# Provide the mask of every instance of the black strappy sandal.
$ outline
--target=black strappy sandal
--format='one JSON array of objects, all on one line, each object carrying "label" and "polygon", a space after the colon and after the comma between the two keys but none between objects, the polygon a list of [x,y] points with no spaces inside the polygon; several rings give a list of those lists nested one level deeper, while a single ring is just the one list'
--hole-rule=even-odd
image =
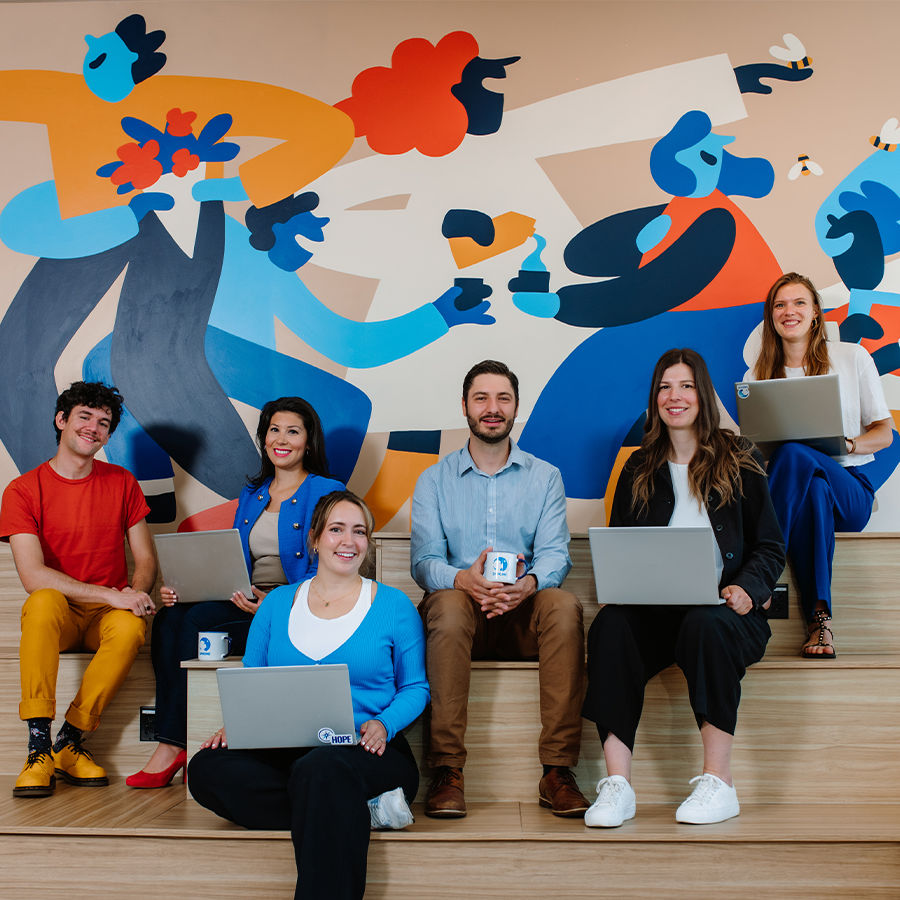
[{"label": "black strappy sandal", "polygon": [[[820,660],[836,659],[836,654],[833,644],[834,634],[832,630],[826,623],[831,621],[831,616],[824,610],[816,610],[812,621],[808,626],[808,632],[811,640],[814,632],[818,630],[818,640],[814,643],[807,642],[801,650],[801,657],[805,659]],[[813,652],[813,648],[825,647],[830,649],[820,652]],[[830,636],[830,640],[826,641],[825,632]]]}]

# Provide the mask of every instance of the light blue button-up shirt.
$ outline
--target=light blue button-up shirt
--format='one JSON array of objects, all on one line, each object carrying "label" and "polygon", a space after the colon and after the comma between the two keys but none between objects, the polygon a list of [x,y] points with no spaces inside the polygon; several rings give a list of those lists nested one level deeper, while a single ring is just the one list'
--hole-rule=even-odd
[{"label": "light blue button-up shirt", "polygon": [[512,442],[506,465],[493,475],[488,475],[477,468],[466,446],[450,454],[421,474],[412,500],[411,575],[426,592],[452,588],[457,571],[470,567],[484,549],[523,553],[530,573],[536,577],[539,589],[560,586],[571,566],[565,495],[561,475],[557,468],[521,450]]}]

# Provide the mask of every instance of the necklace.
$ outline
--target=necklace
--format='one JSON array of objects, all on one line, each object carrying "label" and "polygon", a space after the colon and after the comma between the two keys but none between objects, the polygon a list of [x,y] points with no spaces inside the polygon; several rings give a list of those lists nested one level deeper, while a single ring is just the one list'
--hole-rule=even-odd
[{"label": "necklace", "polygon": [[361,580],[358,575],[356,580],[360,583],[349,591],[345,592],[334,599],[326,599],[322,593],[316,578],[314,577],[309,588],[316,593],[319,599],[326,608],[330,606],[332,602],[338,602],[350,597],[354,594],[358,594],[362,584]]}]

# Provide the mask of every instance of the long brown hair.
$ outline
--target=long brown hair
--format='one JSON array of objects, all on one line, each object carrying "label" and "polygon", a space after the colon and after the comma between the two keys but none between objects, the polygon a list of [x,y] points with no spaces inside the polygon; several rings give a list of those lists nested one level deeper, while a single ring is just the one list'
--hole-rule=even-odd
[{"label": "long brown hair", "polygon": [[715,392],[705,361],[697,352],[689,348],[670,349],[660,357],[653,372],[640,454],[632,482],[632,509],[640,515],[645,513],[654,490],[654,480],[657,472],[668,460],[671,444],[667,426],[661,420],[657,403],[657,395],[666,370],[682,362],[692,370],[698,403],[698,412],[694,427],[699,445],[688,466],[688,481],[691,494],[702,504],[714,492],[719,498],[718,507],[727,506],[741,489],[741,468],[763,472],[751,453],[752,445],[720,427],[720,415]]},{"label": "long brown hair", "polygon": [[779,277],[769,289],[764,307],[763,330],[761,348],[753,370],[755,378],[762,380],[785,377],[784,353],[782,339],[775,329],[773,316],[775,296],[781,288],[790,284],[799,284],[806,288],[812,296],[815,310],[803,363],[806,376],[827,374],[830,368],[825,323],[820,296],[809,278],[792,271]]}]

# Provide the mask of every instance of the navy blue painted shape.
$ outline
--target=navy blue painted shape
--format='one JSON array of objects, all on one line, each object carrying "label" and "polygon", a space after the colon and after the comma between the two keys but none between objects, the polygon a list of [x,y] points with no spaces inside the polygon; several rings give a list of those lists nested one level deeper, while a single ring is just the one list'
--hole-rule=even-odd
[{"label": "navy blue painted shape", "polygon": [[733,248],[736,231],[733,217],[729,211],[722,209],[710,209],[697,218],[677,241],[649,263],[617,278],[599,282],[566,286],[559,289],[560,309],[555,318],[568,324],[583,327],[603,327],[616,326],[652,317],[680,305],[700,293],[715,277],[727,261]]},{"label": "navy blue painted shape", "polygon": [[828,216],[830,226],[826,234],[826,238],[834,238],[853,233],[853,241],[850,247],[843,253],[833,257],[834,266],[840,278],[848,288],[875,289],[882,280],[884,272],[884,247],[876,220],[869,212],[862,210],[854,210],[838,218],[832,215]]},{"label": "navy blue painted shape", "polygon": [[439,429],[432,431],[391,431],[386,449],[404,452],[426,454],[439,454],[441,433]]},{"label": "navy blue painted shape", "polygon": [[138,238],[133,239],[99,254],[76,259],[39,259],[21,285],[0,324],[0,437],[20,473],[33,468],[56,453],[56,444],[52,420],[58,391],[53,372],[58,358],[87,317],[123,270]]},{"label": "navy blue painted shape", "polygon": [[519,60],[519,56],[500,59],[487,59],[477,56],[468,62],[462,73],[460,82],[451,87],[451,92],[464,107],[468,117],[467,133],[475,135],[485,135],[494,133],[499,130],[502,120],[504,101],[503,93],[488,90],[483,83],[485,78],[502,79],[506,77],[505,68]]},{"label": "navy blue painted shape", "polygon": [[884,334],[884,330],[880,323],[867,314],[857,313],[847,317],[839,326],[840,341],[850,343],[856,343],[863,339],[880,339]]},{"label": "navy blue painted shape", "polygon": [[491,217],[482,211],[467,209],[451,209],[446,212],[442,224],[442,234],[446,239],[464,237],[469,237],[481,246],[487,247],[495,240],[495,228]]},{"label": "navy blue painted shape", "polygon": [[564,250],[564,262],[572,272],[587,276],[602,277],[625,274],[636,269],[640,263],[642,256],[635,243],[638,233],[651,221],[665,211],[665,205],[661,205],[625,211],[602,219],[585,228],[571,239]]},{"label": "navy blue painted shape", "polygon": [[809,78],[813,73],[814,69],[810,67],[795,69],[783,65],[772,63],[756,63],[734,67],[734,73],[741,93],[749,93],[768,94],[772,93],[772,87],[762,83],[761,78],[777,80],[798,82]]},{"label": "navy blue painted shape", "polygon": [[221,201],[201,203],[193,256],[187,257],[153,213],[146,216],[140,224],[119,301],[111,348],[111,371],[134,416],[143,429],[177,464],[222,497],[236,498],[247,476],[258,468],[259,454],[243,423],[211,371],[204,352],[205,333],[220,274],[224,247],[224,214]]}]

